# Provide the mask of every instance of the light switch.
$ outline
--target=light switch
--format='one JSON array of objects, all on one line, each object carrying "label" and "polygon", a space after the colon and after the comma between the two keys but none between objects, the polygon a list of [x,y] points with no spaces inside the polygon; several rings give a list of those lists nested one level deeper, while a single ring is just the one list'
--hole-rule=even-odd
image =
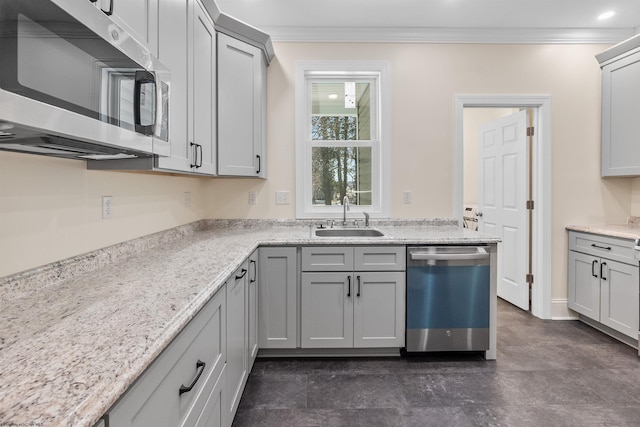
[{"label": "light switch", "polygon": [[248,202],[250,204],[257,204],[257,192],[255,191],[249,191]]},{"label": "light switch", "polygon": [[404,204],[410,204],[412,201],[412,195],[411,191],[406,191],[405,189],[402,194],[402,199]]},{"label": "light switch", "polygon": [[279,205],[288,205],[289,203],[289,191],[277,191],[276,194],[276,204]]}]

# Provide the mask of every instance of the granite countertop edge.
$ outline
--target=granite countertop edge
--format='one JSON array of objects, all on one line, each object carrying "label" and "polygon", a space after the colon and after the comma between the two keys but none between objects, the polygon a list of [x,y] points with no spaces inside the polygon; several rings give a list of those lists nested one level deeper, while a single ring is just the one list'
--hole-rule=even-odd
[{"label": "granite countertop edge", "polygon": [[613,237],[618,238],[634,240],[640,238],[640,225],[634,223],[630,224],[606,224],[584,225],[566,225],[566,230],[586,233],[609,237]]},{"label": "granite countertop edge", "polygon": [[[0,317],[0,364],[5,367],[0,384],[0,424],[34,422],[51,425],[92,427],[226,282],[228,278],[258,246],[339,245],[383,245],[498,243],[500,238],[464,229],[447,220],[430,221],[382,222],[373,225],[388,236],[381,238],[311,238],[311,222],[271,221],[201,221],[156,234],[150,243],[128,242],[125,249],[118,245],[98,251],[98,269],[74,271],[74,261],[55,263],[27,274],[20,274],[0,279],[0,301],[4,309]],[[75,263],[87,261],[81,257]]]}]

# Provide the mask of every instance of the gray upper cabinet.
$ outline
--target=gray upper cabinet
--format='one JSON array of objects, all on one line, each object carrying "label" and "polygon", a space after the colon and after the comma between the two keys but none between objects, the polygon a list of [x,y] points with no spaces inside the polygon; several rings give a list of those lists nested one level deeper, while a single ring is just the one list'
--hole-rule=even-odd
[{"label": "gray upper cabinet", "polygon": [[212,175],[216,174],[216,87],[215,83],[216,69],[216,43],[214,26],[208,14],[198,1],[192,0],[193,8],[189,37],[189,63],[192,67],[188,88],[190,102],[188,107],[189,115],[190,131],[188,141],[189,148],[195,149],[194,161],[191,165],[194,171],[201,174]]},{"label": "gray upper cabinet", "polygon": [[169,106],[169,116],[170,156],[161,157],[87,162],[88,169],[166,171],[211,176],[216,174],[216,99],[216,36],[213,21],[199,0],[187,0],[183,1],[160,1],[157,10],[157,41],[158,58],[171,72],[171,80]]},{"label": "gray upper cabinet", "polygon": [[120,170],[140,170],[213,176],[214,175],[267,178],[266,133],[267,66],[274,56],[270,37],[261,31],[220,12],[213,0],[192,0],[170,1],[148,0],[99,0],[97,5],[109,8],[114,1],[113,19],[146,46],[171,72],[169,117],[170,155],[146,158],[88,161],[87,169]]},{"label": "gray upper cabinet", "polygon": [[266,72],[267,66],[260,49],[250,44],[222,33],[218,33],[218,59],[217,63],[218,95],[218,173],[225,176],[266,177]]},{"label": "gray upper cabinet", "polygon": [[158,12],[159,0],[98,0],[95,4],[104,12],[108,14],[115,23],[122,27],[128,33],[132,35],[155,55],[157,56],[158,45],[156,35],[158,32]]},{"label": "gray upper cabinet", "polygon": [[601,173],[602,177],[617,176],[640,176],[640,144],[638,139],[640,134],[640,95],[640,40],[640,34],[596,56],[602,68],[602,138]]},{"label": "gray upper cabinet", "polygon": [[159,59],[172,70],[172,82],[170,100],[170,126],[171,156],[156,158],[155,168],[210,175],[215,174],[214,158],[215,148],[215,122],[212,118],[215,111],[215,86],[213,82],[215,75],[215,33],[213,23],[197,0],[191,0],[184,2],[160,2]]}]

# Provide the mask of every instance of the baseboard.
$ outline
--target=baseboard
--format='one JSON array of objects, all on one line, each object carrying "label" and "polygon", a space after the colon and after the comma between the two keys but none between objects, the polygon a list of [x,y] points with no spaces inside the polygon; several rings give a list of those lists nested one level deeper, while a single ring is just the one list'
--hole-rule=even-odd
[{"label": "baseboard", "polygon": [[259,358],[268,357],[266,358],[279,357],[400,357],[400,348],[393,348],[360,348],[356,349],[352,348],[336,349],[303,349],[299,348],[291,349],[260,349],[257,356]]},{"label": "baseboard", "polygon": [[568,308],[568,299],[552,299],[551,304],[551,320],[579,320],[578,314],[574,312]]},{"label": "baseboard", "polygon": [[630,346],[635,349],[638,349],[638,340],[630,337],[600,323],[583,315],[579,315],[579,319],[583,322],[596,329]]}]

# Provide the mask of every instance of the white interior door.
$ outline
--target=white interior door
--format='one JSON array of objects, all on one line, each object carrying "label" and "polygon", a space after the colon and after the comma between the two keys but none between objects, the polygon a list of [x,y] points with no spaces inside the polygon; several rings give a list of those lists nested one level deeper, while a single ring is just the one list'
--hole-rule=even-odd
[{"label": "white interior door", "polygon": [[526,281],[528,265],[528,241],[529,237],[527,208],[529,165],[527,158],[527,111],[523,110],[480,127],[479,133],[478,228],[481,232],[499,236],[502,240],[498,254],[498,276],[497,290],[498,296],[525,310],[529,310],[529,287]]}]

